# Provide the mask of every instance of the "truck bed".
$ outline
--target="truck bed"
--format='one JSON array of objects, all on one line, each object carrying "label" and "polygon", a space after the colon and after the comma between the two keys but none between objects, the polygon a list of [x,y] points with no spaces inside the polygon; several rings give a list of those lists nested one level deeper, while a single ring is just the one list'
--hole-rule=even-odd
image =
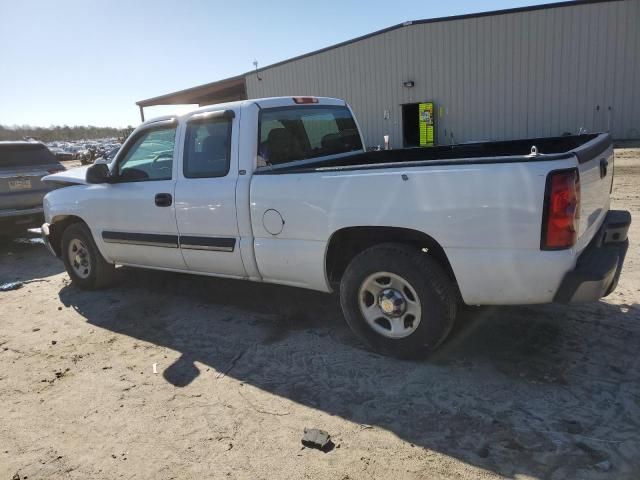
[{"label": "truck bed", "polygon": [[[280,165],[261,167],[255,174],[297,173],[328,170],[346,170],[397,167],[399,163],[407,167],[435,165],[493,163],[508,163],[559,160],[575,155],[580,162],[585,161],[605,150],[611,145],[611,136],[605,133],[536,138],[505,141],[481,142],[421,148],[411,148],[343,154],[320,158],[295,161]],[[538,155],[532,155],[532,149],[535,145]]]}]

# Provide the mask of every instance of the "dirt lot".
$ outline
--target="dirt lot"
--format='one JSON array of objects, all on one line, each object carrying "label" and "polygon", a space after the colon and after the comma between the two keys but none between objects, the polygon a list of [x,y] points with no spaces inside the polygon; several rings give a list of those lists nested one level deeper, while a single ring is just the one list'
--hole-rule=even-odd
[{"label": "dirt lot", "polygon": [[[640,253],[635,243],[630,249],[618,290],[603,302],[585,306],[538,306],[484,309],[462,319],[452,339],[431,360],[420,362],[395,361],[366,351],[345,328],[334,297],[301,290],[200,277],[127,269],[118,288],[96,293],[82,292],[71,286],[60,262],[48,255],[36,239],[12,239],[0,244],[0,283],[16,280],[37,280],[18,290],[0,293],[0,478],[52,479],[135,478],[141,479],[202,478],[275,479],[327,478],[336,479],[607,478],[640,479]],[[617,150],[614,207],[627,208],[640,219],[640,149]],[[320,427],[331,433],[336,446],[330,453],[300,448],[303,427]],[[629,232],[633,242],[640,238],[640,221]]]}]

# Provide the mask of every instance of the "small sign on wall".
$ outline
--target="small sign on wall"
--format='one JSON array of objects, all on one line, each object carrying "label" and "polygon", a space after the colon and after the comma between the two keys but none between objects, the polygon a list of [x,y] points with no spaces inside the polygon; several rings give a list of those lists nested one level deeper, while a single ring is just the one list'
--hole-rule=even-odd
[{"label": "small sign on wall", "polygon": [[419,123],[419,139],[421,147],[432,146],[434,145],[434,106],[433,102],[427,102],[423,103],[419,103],[418,107]]}]

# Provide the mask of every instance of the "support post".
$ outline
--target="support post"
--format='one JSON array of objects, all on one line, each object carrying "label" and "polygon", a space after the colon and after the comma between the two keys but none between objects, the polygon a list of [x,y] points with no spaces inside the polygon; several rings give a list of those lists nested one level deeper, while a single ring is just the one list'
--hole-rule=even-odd
[{"label": "support post", "polygon": [[143,106],[139,105],[140,114],[141,120],[141,122],[144,122],[145,120],[144,115]]}]

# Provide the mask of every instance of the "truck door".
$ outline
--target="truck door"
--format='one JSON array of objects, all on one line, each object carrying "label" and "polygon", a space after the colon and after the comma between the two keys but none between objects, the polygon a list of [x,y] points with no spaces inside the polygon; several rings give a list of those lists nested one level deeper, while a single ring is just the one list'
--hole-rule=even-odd
[{"label": "truck door", "polygon": [[177,224],[180,238],[180,248],[187,267],[194,272],[209,273],[223,276],[240,277],[246,276],[239,248],[239,232],[237,223],[235,194],[238,171],[238,123],[233,110],[225,110],[194,115],[187,121],[184,139],[182,162],[175,191]]},{"label": "truck door", "polygon": [[108,256],[118,263],[143,266],[176,269],[185,269],[185,264],[179,249],[173,194],[175,179],[174,155],[177,123],[171,120],[156,123],[138,132],[125,146],[114,167],[114,183],[93,186],[95,191],[90,208],[95,213],[92,219]]}]

